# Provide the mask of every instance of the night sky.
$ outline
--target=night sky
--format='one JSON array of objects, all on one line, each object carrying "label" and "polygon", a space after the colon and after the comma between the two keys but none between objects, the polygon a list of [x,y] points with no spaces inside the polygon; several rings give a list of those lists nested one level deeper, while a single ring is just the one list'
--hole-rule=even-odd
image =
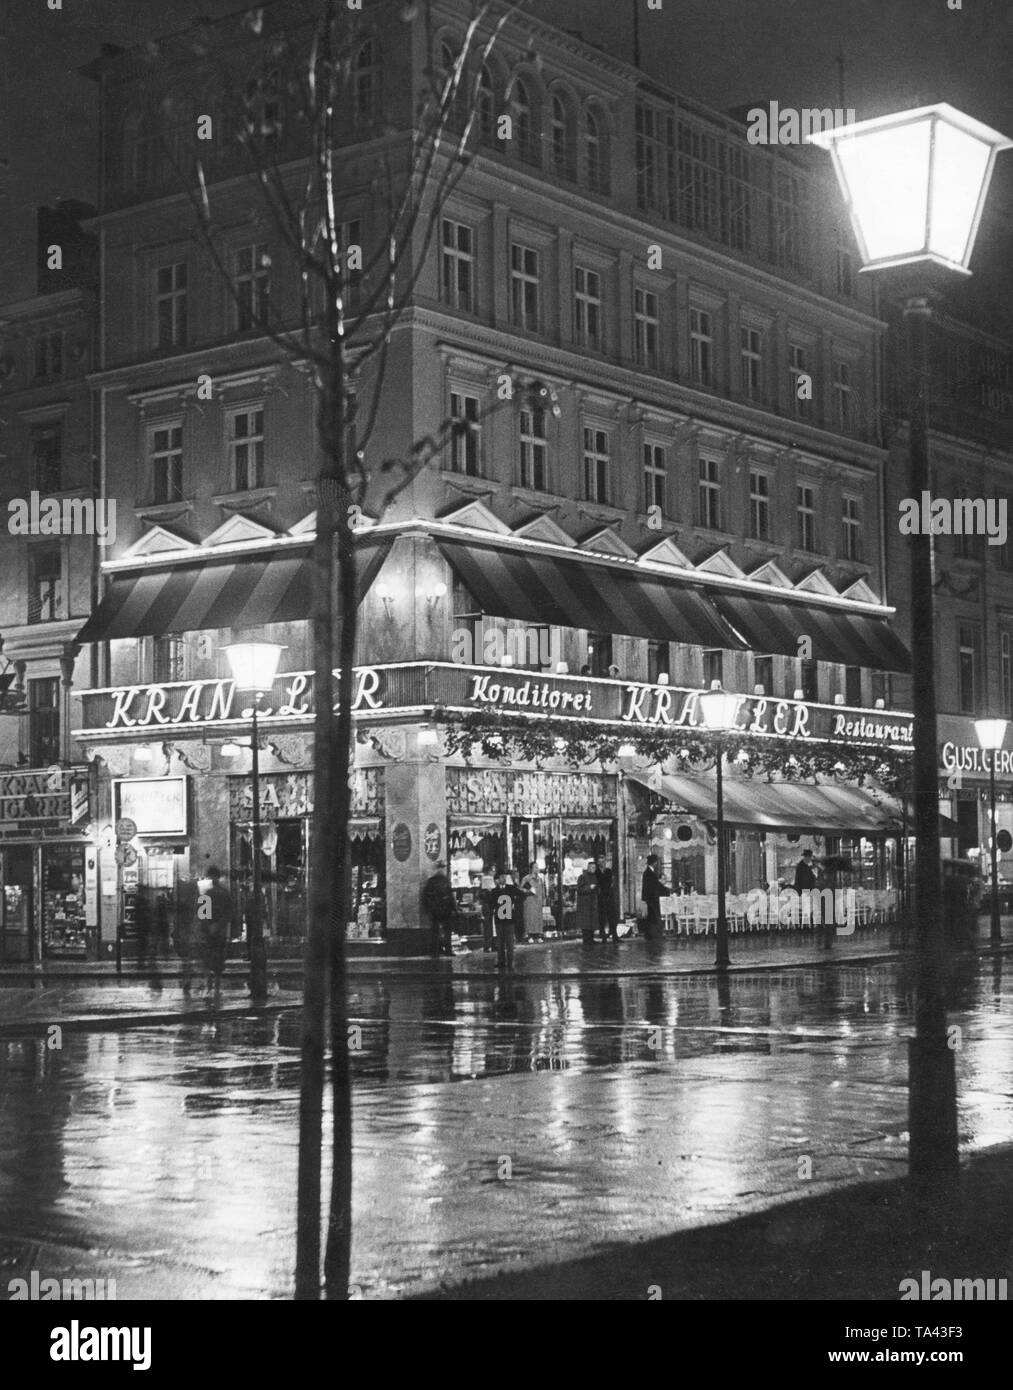
[{"label": "night sky", "polygon": [[[845,103],[863,117],[944,99],[1007,134],[1013,134],[1013,8],[1012,0],[964,0],[961,11],[950,11],[945,0],[665,0],[661,12],[647,10],[647,0],[640,0],[643,69],[663,83],[719,109],[773,101],[792,107],[839,105],[837,53],[844,50]],[[10,162],[0,175],[0,302],[33,294],[33,206],[62,197],[94,201],[97,164],[95,145],[96,87],[76,69],[97,56],[102,41],[127,46],[187,26],[196,13],[216,16],[237,11],[236,0],[63,0],[62,11],[49,11],[45,0],[15,0],[0,15],[0,158]],[[992,315],[1013,300],[1013,152],[1001,154],[973,266],[976,282],[967,286],[967,310]],[[633,56],[633,0],[534,0],[533,12],[630,60]]]}]

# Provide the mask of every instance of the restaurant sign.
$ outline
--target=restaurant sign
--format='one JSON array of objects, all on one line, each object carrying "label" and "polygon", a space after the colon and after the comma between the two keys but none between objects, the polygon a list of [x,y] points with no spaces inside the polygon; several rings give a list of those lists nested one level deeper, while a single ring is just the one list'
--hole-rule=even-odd
[{"label": "restaurant sign", "polygon": [[[534,716],[547,715],[636,727],[701,728],[698,704],[700,691],[686,688],[430,662],[356,668],[352,707],[359,720],[395,714],[400,710],[490,710]],[[83,694],[85,729],[77,733],[90,737],[156,728],[205,729],[244,722],[251,712],[237,699],[233,681],[220,679],[93,691]],[[734,728],[741,733],[809,740],[907,746],[912,743],[912,716],[884,711],[867,711],[764,696],[740,696]],[[263,722],[309,723],[313,718],[312,673],[300,672],[282,675],[258,711]]]},{"label": "restaurant sign", "polygon": [[0,825],[7,830],[13,826],[35,828],[58,825],[71,829],[89,815],[89,767],[62,768],[54,765],[43,769],[26,769],[0,774]]}]

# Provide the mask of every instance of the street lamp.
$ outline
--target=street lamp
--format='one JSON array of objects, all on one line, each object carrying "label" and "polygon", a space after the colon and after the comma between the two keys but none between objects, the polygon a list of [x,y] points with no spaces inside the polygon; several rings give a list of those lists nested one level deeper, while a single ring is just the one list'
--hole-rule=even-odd
[{"label": "street lamp", "polygon": [[989,752],[988,765],[989,774],[991,882],[992,887],[990,940],[993,945],[1001,944],[1001,928],[998,889],[998,861],[995,770],[996,754],[1002,749],[1005,739],[1008,723],[1005,719],[986,718],[976,720],[974,725],[980,748]]},{"label": "street lamp", "polygon": [[272,688],[284,646],[265,642],[249,642],[224,646],[224,650],[229,662],[236,689],[253,692],[251,749],[252,753],[251,784],[253,809],[252,842],[252,898],[247,915],[248,949],[250,964],[250,992],[255,1001],[260,1002],[267,999],[267,967],[261,908],[261,867],[262,837],[260,809],[258,713],[262,696]]},{"label": "street lamp", "polygon": [[[726,971],[730,964],[726,907],[726,855],[723,796],[723,764],[724,750],[723,741],[719,740],[715,762],[717,803],[718,882],[717,951],[715,965],[718,970]],[[697,703],[705,727],[712,732],[725,733],[734,727],[740,704],[740,697],[725,691],[718,680],[713,680],[709,691],[699,694]]]},{"label": "street lamp", "polygon": [[[907,337],[910,495],[919,498],[929,491],[928,332],[932,291],[949,272],[970,273],[968,267],[996,155],[1013,142],[948,105],[935,104],[814,134],[810,141],[830,151],[864,263],[862,270],[885,273],[903,300]],[[954,1053],[947,1045],[945,994],[946,947],[940,905],[939,824],[931,534],[910,536],[912,664],[913,758],[916,846],[914,908],[918,918],[917,951],[916,1032],[909,1045],[909,1172],[922,1196],[952,1193],[959,1177]]]}]

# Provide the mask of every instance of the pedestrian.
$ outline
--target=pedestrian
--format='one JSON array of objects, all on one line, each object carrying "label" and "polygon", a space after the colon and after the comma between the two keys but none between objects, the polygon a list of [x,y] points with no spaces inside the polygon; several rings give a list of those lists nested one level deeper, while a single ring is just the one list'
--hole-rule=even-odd
[{"label": "pedestrian", "polygon": [[214,864],[207,869],[207,879],[202,881],[204,891],[199,892],[197,902],[197,916],[208,978],[208,986],[216,996],[220,993],[222,978],[225,968],[227,948],[231,933],[232,911],[232,896],[223,884],[221,870]]},{"label": "pedestrian", "polygon": [[162,990],[161,976],[158,969],[156,923],[154,910],[149,891],[146,887],[140,886],[136,889],[135,908],[135,926],[138,948],[138,958],[140,969],[151,974],[151,983],[153,991],[158,992]]},{"label": "pedestrian", "polygon": [[457,905],[449,879],[445,871],[447,861],[439,860],[436,869],[424,885],[422,899],[431,927],[431,954],[452,956],[452,933],[457,914]]},{"label": "pedestrian", "polygon": [[641,898],[645,905],[646,912],[645,921],[645,935],[649,941],[660,941],[663,936],[663,925],[660,909],[660,899],[670,893],[670,887],[660,878],[660,857],[656,854],[650,854],[648,858],[642,881]]},{"label": "pedestrian", "polygon": [[817,882],[812,849],[805,849],[796,867],[793,886],[798,899],[799,922],[813,923],[812,906],[812,892]]},{"label": "pedestrian", "polygon": [[517,922],[523,914],[523,895],[510,873],[501,870],[497,875],[493,904],[493,913],[496,930],[498,953],[497,968],[513,970]]},{"label": "pedestrian", "polygon": [[576,924],[585,945],[594,943],[600,920],[599,895],[596,868],[593,860],[589,860],[579,877],[576,888]]},{"label": "pedestrian", "polygon": [[197,912],[198,890],[196,875],[181,883],[176,910],[176,921],[172,938],[172,944],[181,962],[181,983],[184,996],[189,999],[192,983],[194,963],[197,950]]},{"label": "pedestrian", "polygon": [[524,878],[521,884],[521,888],[524,895],[523,911],[524,935],[527,940],[543,934],[543,911],[545,900],[545,890],[543,880],[538,870],[535,866]]},{"label": "pedestrian", "polygon": [[493,953],[495,949],[494,902],[496,884],[494,874],[482,874],[481,887],[479,899],[482,912],[483,930],[483,953]]},{"label": "pedestrian", "polygon": [[599,857],[596,861],[596,865],[599,894],[599,912],[602,943],[610,940],[618,944],[618,907],[616,899],[614,876],[612,868],[606,864],[603,858]]}]

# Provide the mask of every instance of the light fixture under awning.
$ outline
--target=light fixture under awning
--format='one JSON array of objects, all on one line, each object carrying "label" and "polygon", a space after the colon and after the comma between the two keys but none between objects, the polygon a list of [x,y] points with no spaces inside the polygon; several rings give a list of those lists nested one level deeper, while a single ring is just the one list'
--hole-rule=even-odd
[{"label": "light fixture under awning", "polygon": [[[198,562],[172,565],[156,571],[148,569],[116,576],[94,613],[77,635],[77,643],[225,628],[243,628],[310,619],[313,610],[313,564],[309,551],[294,555],[289,550],[275,554],[255,554],[242,558],[216,559],[209,557]],[[389,540],[357,546],[359,600],[370,586],[390,547]]]},{"label": "light fixture under awning", "polygon": [[811,637],[813,659],[882,671],[905,672],[910,669],[910,655],[902,641],[884,619],[823,608],[814,604],[771,600],[738,594],[713,591],[708,595],[717,610],[753,651],[797,657],[803,636]]},{"label": "light fixture under awning", "polygon": [[725,624],[701,588],[682,580],[637,573],[576,558],[504,550],[493,547],[440,539],[438,547],[484,613],[509,619],[685,643],[711,648],[740,649],[745,646]]}]

